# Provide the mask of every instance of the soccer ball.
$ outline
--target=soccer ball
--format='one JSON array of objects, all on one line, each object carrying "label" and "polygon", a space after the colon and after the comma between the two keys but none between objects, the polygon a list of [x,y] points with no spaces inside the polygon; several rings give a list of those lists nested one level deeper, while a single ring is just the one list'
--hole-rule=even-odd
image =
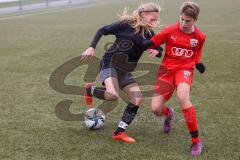
[{"label": "soccer ball", "polygon": [[105,119],[105,115],[100,109],[96,108],[92,108],[88,110],[87,110],[85,114],[85,122],[86,126],[90,129],[98,129],[103,127]]}]

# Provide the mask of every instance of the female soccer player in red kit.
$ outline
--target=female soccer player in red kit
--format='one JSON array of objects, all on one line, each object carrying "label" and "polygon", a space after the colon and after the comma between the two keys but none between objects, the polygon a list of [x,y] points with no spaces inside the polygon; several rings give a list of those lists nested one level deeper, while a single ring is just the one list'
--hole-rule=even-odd
[{"label": "female soccer player in red kit", "polygon": [[[200,73],[204,73],[205,67],[201,62],[201,58],[203,45],[205,40],[205,35],[197,28],[196,23],[200,10],[199,6],[193,2],[188,1],[183,3],[180,9],[180,22],[167,26],[163,30],[153,37],[145,44],[157,46],[166,43],[166,51],[162,62],[160,66],[158,75],[157,80],[154,86],[154,95],[153,95],[151,108],[153,113],[157,116],[166,116],[164,123],[164,132],[169,133],[171,128],[170,125],[173,116],[174,110],[170,107],[165,106],[165,104],[170,98],[175,89],[178,101],[182,109],[188,129],[192,137],[191,155],[195,156],[200,155],[202,150],[202,143],[198,136],[198,131],[196,115],[195,111],[194,106],[190,100],[190,92],[192,83],[194,67],[195,65]],[[154,54],[155,50],[149,50],[149,54]]]}]

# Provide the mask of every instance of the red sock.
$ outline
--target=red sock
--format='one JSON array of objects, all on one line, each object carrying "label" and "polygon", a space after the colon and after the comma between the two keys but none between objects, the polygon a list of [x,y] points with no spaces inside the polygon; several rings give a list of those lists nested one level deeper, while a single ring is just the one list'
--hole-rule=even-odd
[{"label": "red sock", "polygon": [[167,106],[163,106],[161,113],[161,115],[167,116],[169,112],[169,108]]},{"label": "red sock", "polygon": [[200,141],[200,139],[198,137],[198,131],[197,122],[196,113],[193,105],[192,107],[181,110],[183,111],[186,123],[187,126],[190,133],[192,137],[192,142],[196,142],[195,143]]}]

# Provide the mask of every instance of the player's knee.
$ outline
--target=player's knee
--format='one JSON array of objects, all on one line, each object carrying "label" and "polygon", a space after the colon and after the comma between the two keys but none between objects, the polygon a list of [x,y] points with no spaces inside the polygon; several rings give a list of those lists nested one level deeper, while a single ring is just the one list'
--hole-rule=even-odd
[{"label": "player's knee", "polygon": [[177,99],[180,104],[182,104],[186,103],[187,99],[187,96],[185,95],[177,95]]},{"label": "player's knee", "polygon": [[138,106],[143,102],[144,98],[142,95],[136,95],[138,96],[130,97],[130,102],[137,106]]},{"label": "player's knee", "polygon": [[181,104],[183,104],[187,102],[188,100],[189,102],[189,96],[190,98],[189,93],[189,89],[185,88],[182,88],[176,91],[178,92],[176,93],[178,102]]},{"label": "player's knee", "polygon": [[191,102],[190,103],[190,98],[188,94],[183,95],[185,94],[181,95],[177,95],[177,99],[180,105],[183,107],[190,104]]}]

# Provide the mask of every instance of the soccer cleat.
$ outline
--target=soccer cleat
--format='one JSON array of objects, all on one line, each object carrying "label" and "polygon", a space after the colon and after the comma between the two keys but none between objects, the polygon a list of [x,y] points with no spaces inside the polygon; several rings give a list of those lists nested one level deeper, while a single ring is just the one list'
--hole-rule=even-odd
[{"label": "soccer cleat", "polygon": [[84,99],[85,102],[88,106],[92,106],[93,104],[93,97],[87,93],[87,88],[88,88],[92,87],[92,83],[86,83],[85,86]]},{"label": "soccer cleat", "polygon": [[169,133],[171,130],[171,122],[173,119],[174,113],[174,109],[170,107],[169,108],[169,112],[164,121],[163,128],[164,133]]},{"label": "soccer cleat", "polygon": [[201,154],[203,146],[201,141],[196,143],[194,143],[196,142],[192,143],[191,150],[191,155],[194,156],[199,156]]},{"label": "soccer cleat", "polygon": [[127,135],[126,132],[120,132],[116,134],[114,134],[113,133],[112,138],[117,141],[122,141],[127,143],[131,143],[135,142],[135,139],[132,138]]}]

